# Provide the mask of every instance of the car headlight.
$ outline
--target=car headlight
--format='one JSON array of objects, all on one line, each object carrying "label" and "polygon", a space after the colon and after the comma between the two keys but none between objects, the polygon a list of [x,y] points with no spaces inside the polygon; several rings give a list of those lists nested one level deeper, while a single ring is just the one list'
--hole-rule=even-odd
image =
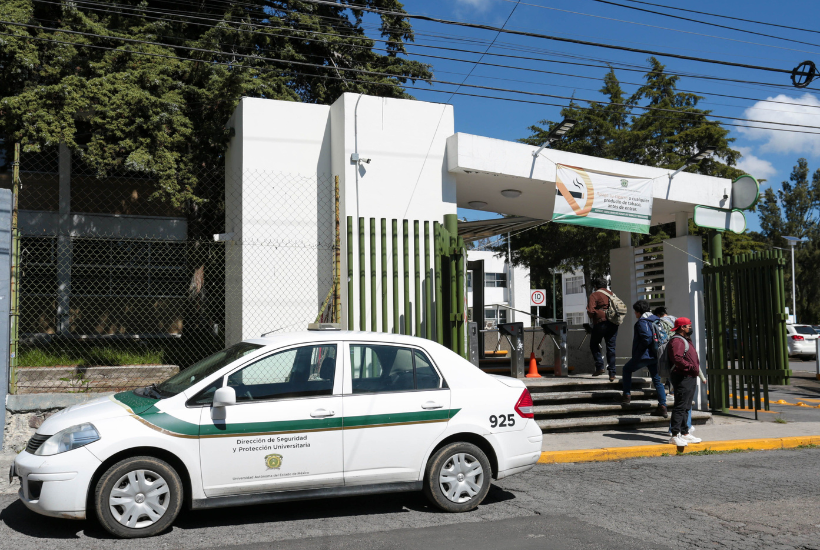
[{"label": "car headlight", "polygon": [[89,423],[85,423],[67,428],[50,437],[36,450],[34,454],[40,456],[46,456],[58,454],[84,446],[100,439],[100,435],[94,426]]}]

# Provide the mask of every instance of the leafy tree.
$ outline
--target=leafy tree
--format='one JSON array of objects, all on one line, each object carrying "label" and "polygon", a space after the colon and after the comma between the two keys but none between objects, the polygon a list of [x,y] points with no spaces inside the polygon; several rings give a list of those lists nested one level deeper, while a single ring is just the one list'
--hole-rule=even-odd
[{"label": "leafy tree", "polygon": [[[361,11],[350,8],[350,0],[342,0],[336,5],[321,5],[295,0],[251,0],[239,4],[215,1],[185,2],[180,16],[180,3],[160,0],[120,0],[87,4],[8,0],[0,4],[0,19],[33,27],[0,24],[0,42],[0,123],[6,136],[6,146],[19,141],[27,153],[63,142],[75,150],[98,176],[125,171],[151,177],[157,182],[152,198],[178,206],[219,199],[197,186],[199,174],[220,167],[230,134],[224,126],[242,96],[319,103],[330,103],[345,92],[359,92],[388,97],[409,97],[400,85],[432,76],[427,65],[399,57],[414,34],[408,21],[399,16],[381,16],[381,36],[389,42],[384,46],[365,36]],[[365,6],[403,12],[399,0],[362,0]],[[391,74],[384,76],[346,72],[341,69],[357,69]],[[302,67],[295,62],[316,64],[320,67]],[[154,43],[127,42],[120,38]],[[68,30],[89,34],[70,34]]]},{"label": "leafy tree", "polygon": [[[792,236],[810,239],[807,243],[798,246],[795,251],[795,265],[797,293],[797,317],[800,322],[816,324],[820,322],[820,238],[820,168],[809,177],[810,171],[806,159],[800,158],[794,167],[788,181],[782,182],[780,189],[766,188],[759,211],[762,232],[770,245],[787,248],[783,236]],[[791,297],[791,269],[786,269],[787,295]]]},{"label": "leafy tree", "polygon": [[[671,169],[681,167],[687,158],[709,145],[717,148],[715,156],[685,168],[690,172],[732,178],[743,174],[735,166],[741,155],[730,147],[734,140],[718,122],[707,119],[710,111],[698,108],[701,96],[677,91],[678,76],[666,74],[664,65],[650,57],[651,67],[642,86],[629,96],[622,89],[613,69],[606,73],[601,91],[609,103],[593,103],[582,109],[574,101],[560,112],[563,117],[579,121],[561,140],[552,143],[553,148],[593,156]],[[609,251],[619,246],[619,232],[588,227],[554,223],[550,223],[514,237],[514,263],[528,265],[533,273],[546,273],[551,267],[566,271],[582,270],[587,282],[594,276],[606,274],[609,269]],[[529,128],[532,135],[519,141],[537,146],[543,143],[555,121],[543,120]],[[654,226],[648,235],[632,235],[634,244],[652,244],[669,238],[670,227]]]}]

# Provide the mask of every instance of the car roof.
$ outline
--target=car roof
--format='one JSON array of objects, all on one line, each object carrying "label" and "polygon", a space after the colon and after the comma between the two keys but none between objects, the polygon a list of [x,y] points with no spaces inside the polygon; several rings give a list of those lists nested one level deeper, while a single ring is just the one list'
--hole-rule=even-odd
[{"label": "car roof", "polygon": [[313,331],[302,331],[277,334],[256,338],[245,339],[244,341],[267,346],[278,346],[302,343],[337,341],[364,341],[368,342],[405,344],[423,347],[440,346],[436,342],[423,338],[399,334],[359,331],[337,330],[317,330]]}]

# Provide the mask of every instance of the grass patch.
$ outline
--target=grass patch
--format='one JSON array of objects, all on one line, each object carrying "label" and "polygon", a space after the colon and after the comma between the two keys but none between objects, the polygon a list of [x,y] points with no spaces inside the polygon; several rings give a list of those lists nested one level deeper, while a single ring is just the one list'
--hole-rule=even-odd
[{"label": "grass patch", "polygon": [[744,449],[736,448],[738,449],[720,450],[707,449],[699,451],[687,452],[678,451],[676,456],[702,456],[722,454],[727,454],[744,453],[756,450],[750,448]]},{"label": "grass patch", "polygon": [[788,422],[784,419],[782,417],[778,417],[774,419],[775,424],[776,423],[783,424],[787,424]]},{"label": "grass patch", "polygon": [[158,364],[165,364],[163,360],[164,354],[163,350],[154,348],[138,349],[123,347],[115,347],[110,346],[98,346],[82,349],[46,349],[35,347],[22,350],[17,365],[24,366],[50,367],[57,366],[112,366]]},{"label": "grass patch", "polygon": [[820,448],[820,445],[812,444],[808,444],[804,445],[799,445],[794,448],[801,449],[809,449]]}]

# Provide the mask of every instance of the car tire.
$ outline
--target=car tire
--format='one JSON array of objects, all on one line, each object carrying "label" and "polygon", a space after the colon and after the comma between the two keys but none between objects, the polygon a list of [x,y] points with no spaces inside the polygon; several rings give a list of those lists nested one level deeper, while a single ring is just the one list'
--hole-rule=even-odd
[{"label": "car tire", "polygon": [[104,472],[95,486],[94,501],[97,518],[104,529],[115,536],[123,538],[139,538],[152,536],[162,532],[171,526],[181,510],[184,495],[182,483],[179,475],[173,467],[161,459],[147,456],[140,456],[125,459],[113,465]]},{"label": "car tire", "polygon": [[485,498],[490,488],[492,472],[490,463],[484,452],[478,447],[470,443],[456,442],[444,446],[435,452],[428,461],[424,479],[424,492],[426,497],[437,507],[446,512],[455,513],[465,512],[475,509]]}]

